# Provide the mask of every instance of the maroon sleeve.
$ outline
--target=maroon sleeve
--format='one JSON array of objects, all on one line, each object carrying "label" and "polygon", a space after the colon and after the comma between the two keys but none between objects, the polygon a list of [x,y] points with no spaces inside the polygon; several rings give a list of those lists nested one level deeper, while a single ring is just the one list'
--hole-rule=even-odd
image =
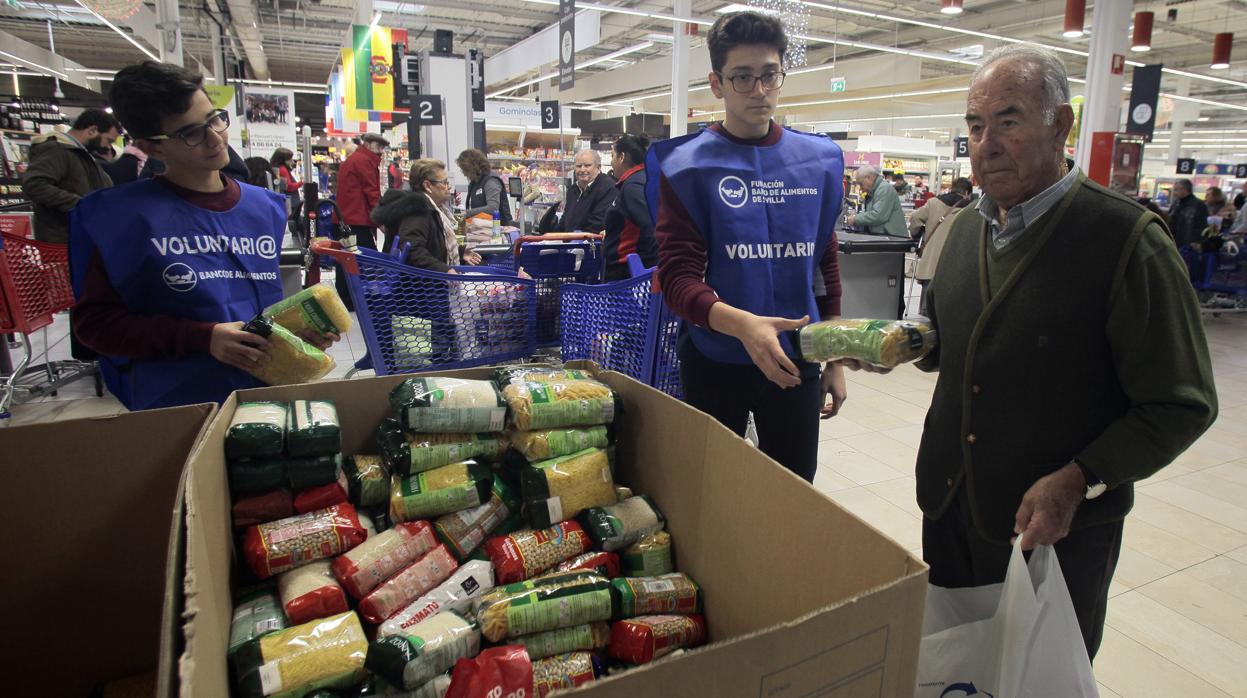
[{"label": "maroon sleeve", "polygon": [[660,200],[655,232],[659,247],[658,280],[667,304],[674,313],[693,324],[704,327],[709,327],[708,317],[711,307],[719,301],[718,295],[705,281],[707,254],[704,237],[692,221],[680,199],[665,177],[660,178]]},{"label": "maroon sleeve", "polygon": [[103,355],[136,359],[177,358],[191,354],[208,352],[214,323],[193,321],[162,315],[141,315],[130,312],[108,278],[101,257],[96,252],[89,266],[83,291],[72,316],[73,332],[83,344]]},{"label": "maroon sleeve", "polygon": [[840,315],[842,289],[840,281],[838,261],[838,241],[834,232],[820,262],[820,268],[826,295],[816,296],[818,311],[822,320],[826,320]]}]

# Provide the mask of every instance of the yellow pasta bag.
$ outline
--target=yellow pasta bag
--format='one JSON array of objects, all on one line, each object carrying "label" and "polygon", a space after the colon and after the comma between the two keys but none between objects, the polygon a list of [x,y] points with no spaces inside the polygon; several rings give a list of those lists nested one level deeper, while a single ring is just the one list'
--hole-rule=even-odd
[{"label": "yellow pasta bag", "polygon": [[503,389],[503,395],[509,407],[513,425],[517,430],[524,431],[576,426],[589,426],[613,423],[618,409],[617,396],[607,385],[594,380],[564,380],[547,382],[512,382]]},{"label": "yellow pasta bag", "polygon": [[266,634],[250,641],[239,650],[236,659],[239,679],[238,694],[244,698],[297,698],[321,688],[347,688],[361,681],[367,674],[364,667],[368,649],[368,642],[357,615],[352,611]]},{"label": "yellow pasta bag", "polygon": [[331,286],[324,284],[317,284],[292,295],[264,309],[263,315],[296,334],[306,329],[310,329],[323,334],[333,333],[341,335],[349,331],[352,325],[349,313],[335,289]]},{"label": "yellow pasta bag", "polygon": [[274,386],[309,382],[318,380],[330,372],[336,365],[333,359],[317,348],[305,342],[285,328],[262,316],[258,316],[241,328],[245,331],[267,338],[270,345],[268,351],[270,360],[266,363],[248,370],[251,375],[268,385]]}]

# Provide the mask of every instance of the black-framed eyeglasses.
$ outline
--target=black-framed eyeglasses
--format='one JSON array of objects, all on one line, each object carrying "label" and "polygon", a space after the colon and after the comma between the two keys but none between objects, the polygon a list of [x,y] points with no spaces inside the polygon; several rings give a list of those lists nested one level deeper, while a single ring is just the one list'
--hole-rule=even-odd
[{"label": "black-framed eyeglasses", "polygon": [[759,76],[748,74],[740,74],[725,78],[722,73],[716,73],[722,78],[731,83],[734,90],[739,93],[751,93],[760,81],[764,90],[769,92],[778,89],[783,85],[786,75],[784,71],[771,71]]},{"label": "black-framed eyeglasses", "polygon": [[189,125],[177,130],[173,133],[147,137],[146,140],[156,141],[169,140],[175,138],[182,140],[189,147],[197,147],[206,141],[208,129],[217,134],[225,133],[230,125],[230,119],[229,112],[223,108],[211,113],[203,123]]},{"label": "black-framed eyeglasses", "polygon": [[450,179],[441,179],[439,180],[426,180],[435,185],[450,185]]}]

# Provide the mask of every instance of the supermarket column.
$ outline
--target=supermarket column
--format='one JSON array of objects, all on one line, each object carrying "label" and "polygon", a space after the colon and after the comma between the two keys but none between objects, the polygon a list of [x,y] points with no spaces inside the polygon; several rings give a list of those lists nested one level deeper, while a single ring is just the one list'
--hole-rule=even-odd
[{"label": "supermarket column", "polygon": [[1115,55],[1123,61],[1127,50],[1133,0],[1097,0],[1094,6],[1087,69],[1087,81],[1085,85],[1085,99],[1075,160],[1079,168],[1086,171],[1090,163],[1092,138],[1095,132],[1118,132],[1120,124],[1121,99],[1124,76],[1113,71]]}]

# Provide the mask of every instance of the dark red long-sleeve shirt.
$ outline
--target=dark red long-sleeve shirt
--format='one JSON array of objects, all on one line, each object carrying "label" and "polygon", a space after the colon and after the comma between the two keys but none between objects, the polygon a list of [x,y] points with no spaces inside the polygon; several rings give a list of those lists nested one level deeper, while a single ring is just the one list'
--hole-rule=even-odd
[{"label": "dark red long-sleeve shirt", "polygon": [[[710,308],[720,300],[714,289],[705,282],[708,257],[704,236],[693,221],[675,191],[664,177],[660,180],[660,203],[655,231],[659,246],[658,278],[667,304],[677,315],[696,325],[707,327]],[[815,297],[822,320],[840,315],[841,288],[838,267],[838,246],[834,233],[819,264],[826,293]],[[719,123],[709,127],[738,144],[760,146],[775,145],[780,139],[784,130],[772,122],[768,133],[764,138],[753,140],[740,139],[727,132]]]},{"label": "dark red long-sleeve shirt", "polygon": [[[163,358],[176,358],[192,354],[208,352],[214,323],[196,321],[164,315],[144,315],[131,312],[112,285],[98,251],[93,256],[87,271],[82,295],[76,304],[73,315],[73,331],[83,344],[104,355],[144,360]],[[221,175],[225,188],[219,193],[204,193],[183,188],[162,177],[155,178],[173,193],[195,206],[218,212],[227,211],[237,205],[241,197],[241,189],[234,179]]]}]

